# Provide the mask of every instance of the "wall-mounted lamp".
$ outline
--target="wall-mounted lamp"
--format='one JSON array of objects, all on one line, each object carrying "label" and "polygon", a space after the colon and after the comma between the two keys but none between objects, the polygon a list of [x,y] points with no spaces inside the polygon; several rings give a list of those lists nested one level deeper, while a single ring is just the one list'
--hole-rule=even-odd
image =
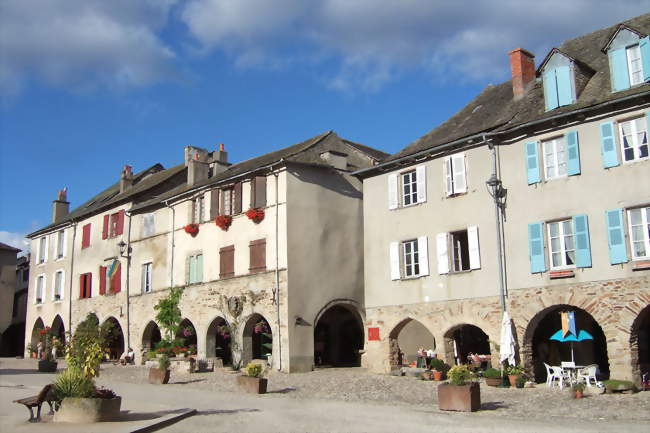
[{"label": "wall-mounted lamp", "polygon": [[129,258],[130,254],[132,250],[130,246],[127,249],[127,245],[122,239],[118,244],[120,255],[122,257]]}]

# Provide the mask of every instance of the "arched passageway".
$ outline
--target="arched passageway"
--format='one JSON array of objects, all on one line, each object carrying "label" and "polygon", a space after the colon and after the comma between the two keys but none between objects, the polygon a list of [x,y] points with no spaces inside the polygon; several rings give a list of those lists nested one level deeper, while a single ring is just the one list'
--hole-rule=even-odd
[{"label": "arched passageway", "polygon": [[314,361],[316,366],[349,367],[360,367],[360,352],[363,348],[364,342],[364,334],[362,321],[358,313],[346,304],[337,304],[327,309],[320,317],[314,329]]},{"label": "arched passageway", "polygon": [[650,380],[650,305],[647,305],[639,314],[633,323],[630,336],[630,345],[632,357],[632,368],[635,381],[641,379],[643,375],[646,375],[646,380]]},{"label": "arched passageway", "polygon": [[273,345],[273,337],[271,328],[268,322],[262,315],[255,313],[247,320],[243,333],[242,360],[242,364],[244,365],[254,359],[268,360],[270,355],[272,355]]},{"label": "arched passageway", "polygon": [[154,321],[150,321],[145,328],[143,333],[142,340],[142,349],[144,353],[155,348],[155,345],[161,341],[161,334],[160,330],[158,326]]},{"label": "arched passageway", "polygon": [[184,347],[189,347],[193,346],[195,348],[197,344],[196,330],[192,322],[188,319],[183,319],[180,324],[178,330],[176,334],[176,339],[180,339],[183,343]]},{"label": "arched passageway", "polygon": [[31,334],[31,338],[30,342],[31,346],[31,350],[35,353],[37,352],[37,347],[41,339],[41,335],[40,333],[45,327],[42,319],[39,316],[34,323]]},{"label": "arched passageway", "polygon": [[480,328],[474,325],[468,324],[461,324],[450,329],[444,334],[445,342],[445,356],[446,360],[450,365],[465,364],[469,363],[468,358],[469,354],[482,355],[491,355],[491,350],[489,340],[489,336]]},{"label": "arched passageway", "polygon": [[415,319],[407,318],[398,324],[391,332],[389,336],[390,363],[392,367],[397,367],[411,363],[417,359],[417,352],[419,348],[435,350],[436,346],[435,339],[431,332],[421,323]]},{"label": "arched passageway", "polygon": [[109,360],[118,360],[125,350],[124,343],[124,337],[123,332],[118,320],[111,316],[105,320],[101,326],[101,332],[104,342],[106,354]]},{"label": "arched passageway", "polygon": [[564,361],[571,361],[571,343],[549,340],[553,334],[562,328],[561,311],[574,311],[576,331],[584,330],[593,336],[593,340],[585,340],[573,343],[574,360],[576,365],[584,365],[597,364],[599,368],[599,379],[609,379],[609,364],[607,352],[607,342],[603,331],[594,318],[587,312],[577,307],[569,305],[556,305],[547,308],[536,314],[527,326],[524,338],[524,345],[522,353],[526,367],[533,372],[535,380],[539,383],[546,381],[546,370],[544,363],[555,366],[559,365]]},{"label": "arched passageway", "polygon": [[56,356],[64,356],[64,347],[66,340],[65,332],[65,327],[62,319],[58,314],[53,321],[51,328],[52,333],[59,343],[58,348],[56,352]]},{"label": "arched passageway", "polygon": [[223,365],[232,365],[231,340],[231,330],[229,325],[225,319],[221,317],[218,317],[213,320],[208,328],[206,339],[206,354],[208,358],[216,357],[221,359],[223,361]]}]

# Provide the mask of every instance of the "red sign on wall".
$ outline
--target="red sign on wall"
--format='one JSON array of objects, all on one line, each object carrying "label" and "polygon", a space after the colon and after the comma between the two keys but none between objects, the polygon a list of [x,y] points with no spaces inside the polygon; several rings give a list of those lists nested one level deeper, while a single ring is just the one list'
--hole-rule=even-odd
[{"label": "red sign on wall", "polygon": [[371,341],[379,341],[380,339],[379,328],[377,327],[369,327],[368,330],[368,340]]}]

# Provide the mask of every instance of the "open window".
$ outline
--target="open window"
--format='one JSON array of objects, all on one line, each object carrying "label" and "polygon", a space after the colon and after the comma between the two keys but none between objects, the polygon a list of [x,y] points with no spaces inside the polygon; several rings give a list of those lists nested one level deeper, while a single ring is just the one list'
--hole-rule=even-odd
[{"label": "open window", "polygon": [[478,232],[477,226],[471,226],[466,229],[447,233],[439,233],[436,238],[436,243],[438,259],[438,270],[439,274],[443,274],[468,271],[481,268]]}]

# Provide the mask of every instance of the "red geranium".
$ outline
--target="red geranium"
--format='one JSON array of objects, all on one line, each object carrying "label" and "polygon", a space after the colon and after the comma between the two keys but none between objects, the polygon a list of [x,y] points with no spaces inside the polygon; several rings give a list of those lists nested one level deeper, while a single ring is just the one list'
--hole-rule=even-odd
[{"label": "red geranium", "polygon": [[257,223],[261,222],[264,218],[265,214],[264,210],[260,208],[251,208],[247,211],[246,212],[246,216],[251,220]]},{"label": "red geranium", "polygon": [[228,215],[218,215],[215,220],[215,224],[223,230],[226,232],[232,223],[232,216]]},{"label": "red geranium", "polygon": [[190,224],[189,224],[184,227],[185,232],[189,234],[193,237],[197,235],[199,231],[199,225],[197,224],[192,224],[194,223]]}]

